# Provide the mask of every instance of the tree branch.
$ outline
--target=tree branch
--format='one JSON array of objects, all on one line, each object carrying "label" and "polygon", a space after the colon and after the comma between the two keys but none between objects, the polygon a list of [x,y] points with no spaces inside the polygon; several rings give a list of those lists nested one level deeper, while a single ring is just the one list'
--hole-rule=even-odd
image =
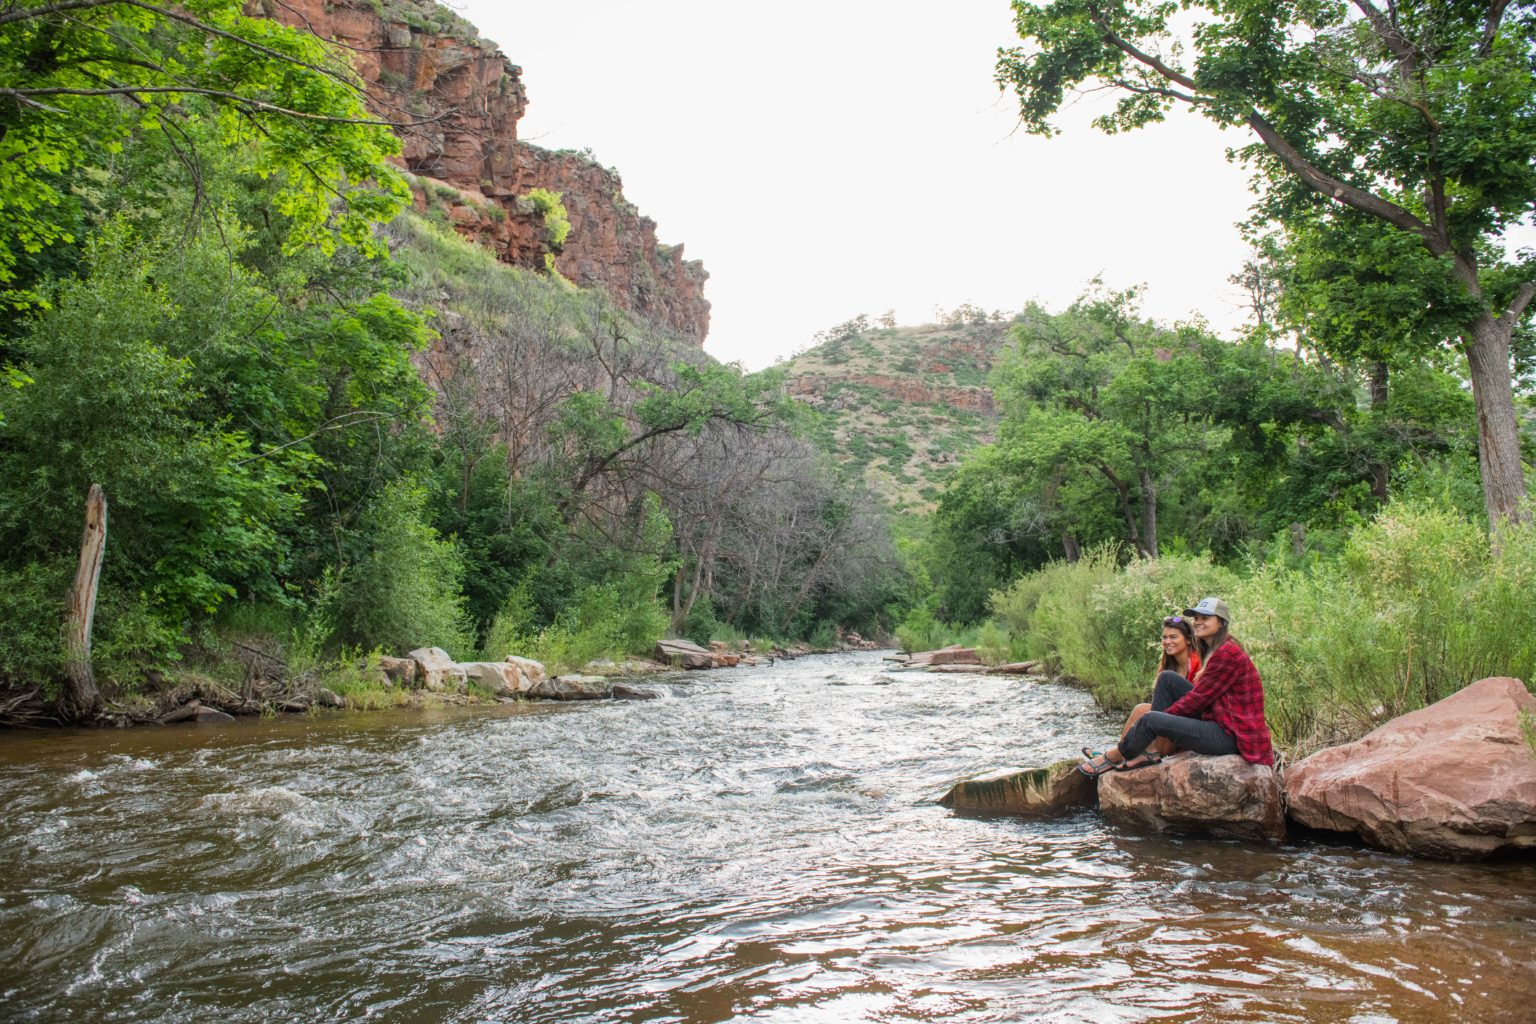
[{"label": "tree branch", "polygon": [[1508,4],[1508,0],[1494,0],[1490,4],[1485,20],[1483,39],[1478,51],[1479,57],[1486,57],[1491,53],[1492,45],[1500,30],[1502,19]]},{"label": "tree branch", "polygon": [[1252,111],[1245,120],[1284,165],[1320,194],[1419,236],[1434,255],[1445,255],[1451,251],[1450,241],[1404,208],[1347,183],[1319,169],[1284,138],[1272,124],[1256,111]]},{"label": "tree branch", "polygon": [[1112,30],[1103,16],[1096,8],[1089,11],[1091,18],[1104,34],[1104,40],[1119,49],[1135,60],[1151,69],[1161,76],[1180,85],[1193,92],[1199,92],[1198,87],[1194,79],[1170,67],[1158,58],[1139,49]]},{"label": "tree branch", "polygon": [[1421,50],[1410,40],[1403,35],[1394,18],[1390,18],[1368,0],[1352,0],[1370,22],[1377,35],[1395,57],[1411,66],[1417,66],[1417,62],[1423,55]]}]

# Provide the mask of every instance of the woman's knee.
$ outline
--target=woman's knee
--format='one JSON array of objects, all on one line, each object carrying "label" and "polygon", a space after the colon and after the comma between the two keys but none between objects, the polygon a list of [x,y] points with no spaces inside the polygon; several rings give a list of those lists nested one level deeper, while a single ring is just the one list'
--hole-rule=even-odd
[{"label": "woman's knee", "polygon": [[1152,707],[1165,708],[1189,691],[1192,687],[1191,683],[1177,672],[1170,670],[1161,671],[1156,680],[1153,697]]}]

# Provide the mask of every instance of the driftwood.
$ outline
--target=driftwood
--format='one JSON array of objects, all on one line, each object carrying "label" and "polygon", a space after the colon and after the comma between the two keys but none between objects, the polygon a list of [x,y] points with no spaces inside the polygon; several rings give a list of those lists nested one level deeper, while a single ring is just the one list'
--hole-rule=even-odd
[{"label": "driftwood", "polygon": [[102,698],[95,681],[91,658],[91,635],[100,574],[105,548],[107,528],[107,504],[101,485],[92,484],[87,495],[84,531],[76,576],[68,596],[66,635],[68,698],[72,713],[80,718],[95,714],[101,706]]}]

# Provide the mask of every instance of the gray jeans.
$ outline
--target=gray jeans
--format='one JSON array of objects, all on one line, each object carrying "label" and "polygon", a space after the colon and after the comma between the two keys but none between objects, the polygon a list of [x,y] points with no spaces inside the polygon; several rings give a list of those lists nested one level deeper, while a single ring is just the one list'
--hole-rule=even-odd
[{"label": "gray jeans", "polygon": [[1213,721],[1167,714],[1164,710],[1193,688],[1193,684],[1176,672],[1165,670],[1159,674],[1154,688],[1152,710],[1143,715],[1117,745],[1121,756],[1127,759],[1140,755],[1155,738],[1166,738],[1181,748],[1208,755],[1224,755],[1237,753],[1236,741]]}]

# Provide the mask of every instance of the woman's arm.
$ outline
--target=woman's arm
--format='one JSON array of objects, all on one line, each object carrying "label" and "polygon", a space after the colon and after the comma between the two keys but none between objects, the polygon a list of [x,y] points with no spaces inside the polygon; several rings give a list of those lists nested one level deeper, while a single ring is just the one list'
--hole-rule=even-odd
[{"label": "woman's arm", "polygon": [[1197,717],[1208,708],[1224,693],[1240,680],[1243,674],[1240,660],[1235,651],[1228,651],[1229,640],[1211,655],[1200,672],[1192,690],[1166,709],[1166,713],[1186,717]]}]

